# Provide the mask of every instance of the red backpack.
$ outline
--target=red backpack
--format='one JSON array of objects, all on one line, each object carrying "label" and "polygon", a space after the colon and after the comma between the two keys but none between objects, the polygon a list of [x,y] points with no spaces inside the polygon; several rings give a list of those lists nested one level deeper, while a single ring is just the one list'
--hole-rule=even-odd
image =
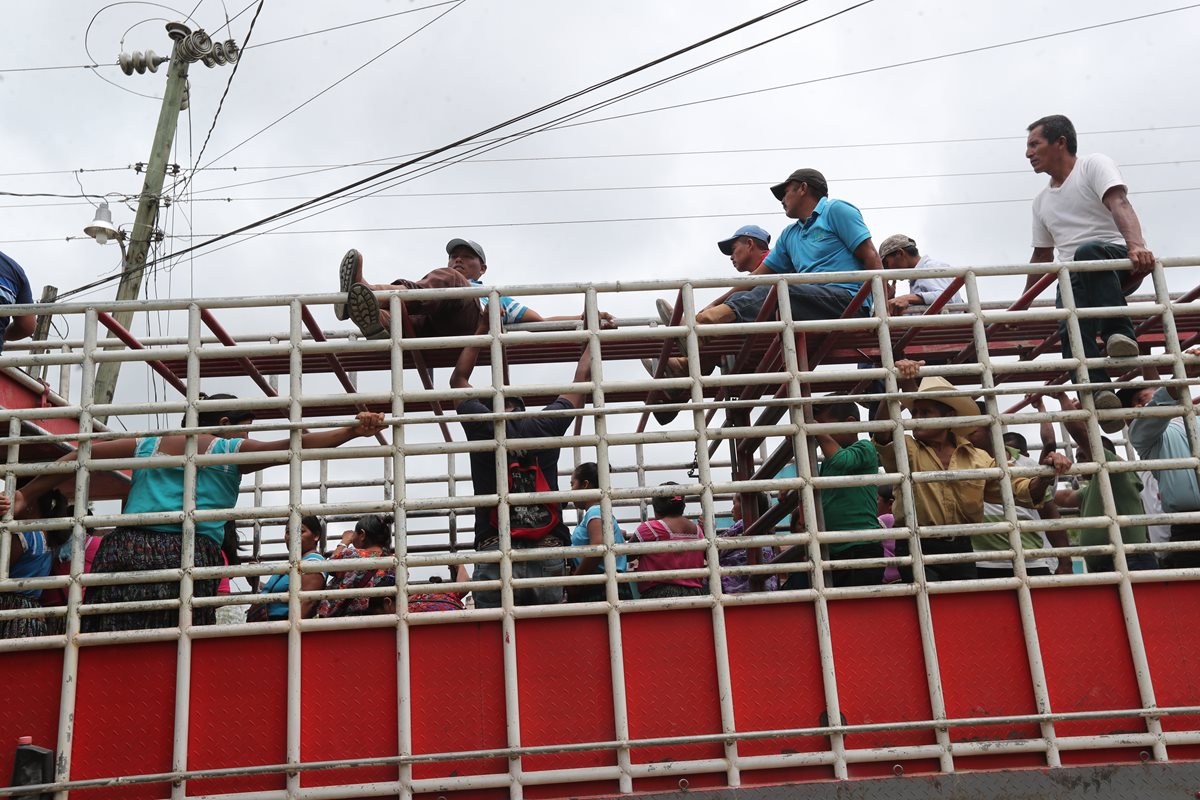
[{"label": "red backpack", "polygon": [[[536,503],[528,505],[510,505],[510,526],[512,539],[538,540],[549,534],[562,521],[559,503]],[[510,493],[547,493],[551,491],[548,481],[535,455],[510,452],[510,461],[508,469],[508,488]],[[492,526],[499,528],[498,508],[493,508],[490,515]]]}]

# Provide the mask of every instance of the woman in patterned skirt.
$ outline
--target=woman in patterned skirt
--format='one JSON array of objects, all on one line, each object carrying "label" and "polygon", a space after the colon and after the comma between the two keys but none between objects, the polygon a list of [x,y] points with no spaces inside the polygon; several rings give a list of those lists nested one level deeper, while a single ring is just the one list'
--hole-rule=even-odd
[{"label": "woman in patterned skirt", "polygon": [[[94,442],[91,457],[99,459],[147,458],[160,455],[182,456],[188,438],[195,436],[197,453],[214,454],[277,452],[289,449],[290,440],[262,441],[243,438],[254,414],[244,410],[206,410],[198,415],[197,426],[216,428],[216,433],[181,434]],[[93,565],[93,574],[181,568],[183,547],[182,522],[166,522],[136,526],[120,526],[104,538]],[[124,513],[180,512],[183,508],[183,465],[160,467],[134,468]],[[195,509],[200,510],[231,509],[237,504],[241,475],[265,468],[268,464],[219,464],[200,464],[195,479]],[[83,632],[147,629],[177,626],[180,609],[168,608],[84,615],[80,623]],[[179,581],[91,586],[84,600],[85,605],[170,600],[179,598]],[[353,426],[303,434],[300,447],[316,449],[336,447],[359,436],[372,436],[383,428],[383,414],[362,412]],[[225,520],[195,521],[194,567],[221,566]],[[17,514],[64,478],[61,474],[39,476],[16,494],[14,507]],[[218,579],[194,580],[193,597],[215,597]],[[192,625],[214,624],[215,607],[192,608]],[[200,396],[206,400],[234,400],[233,395]],[[77,460],[74,451],[59,461]]]}]

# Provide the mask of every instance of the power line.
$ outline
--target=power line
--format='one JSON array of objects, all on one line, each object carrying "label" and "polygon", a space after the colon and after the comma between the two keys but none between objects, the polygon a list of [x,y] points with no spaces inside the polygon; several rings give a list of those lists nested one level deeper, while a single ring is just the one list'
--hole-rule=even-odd
[{"label": "power line", "polygon": [[1200,7],[1200,2],[1189,5],[1141,15],[989,45],[889,64],[773,86],[636,111],[559,126],[559,129],[566,129],[660,112],[760,94],[784,89],[810,85],[843,78],[864,75],[904,67],[934,62],[945,59],[984,52],[1114,26],[1193,9]]},{"label": "power line", "polygon": [[254,45],[255,48],[261,48],[302,38],[313,36],[380,21],[400,16],[455,3],[460,0],[443,0],[443,1],[415,8],[348,23],[318,30],[294,35]]},{"label": "power line", "polygon": [[246,144],[342,83],[382,57],[409,40],[460,6],[466,0],[456,0],[455,4],[398,41],[316,94],[218,156],[214,158],[210,164],[215,163]]},{"label": "power line", "polygon": [[[223,109],[223,105],[228,94],[233,81],[243,60],[243,55],[239,57],[234,63],[225,88],[220,99],[211,124],[198,155],[193,162],[193,169],[180,192],[190,183],[190,179],[195,173],[195,168],[199,163],[203,155]],[[243,43],[243,51],[250,41],[256,23],[262,10],[265,0],[259,0],[257,8],[252,18]]]},{"label": "power line", "polygon": [[[245,236],[323,235],[353,233],[406,232],[439,230],[509,228],[575,225],[696,220],[700,219],[743,218],[771,216],[781,213],[778,208],[757,211],[627,217],[574,219],[570,220],[539,220],[535,221],[471,223],[456,222],[448,224],[295,230],[277,230],[254,233],[234,234]],[[936,208],[947,208],[1024,203],[1032,203],[1033,197],[991,199],[861,206],[860,211],[885,211]],[[88,236],[68,236],[4,241],[0,244],[27,243],[44,243],[70,241],[92,241]],[[1169,194],[1200,191],[1200,186],[1130,191],[1130,196]],[[168,235],[169,239],[190,237],[197,234]],[[72,294],[95,287],[90,285],[72,290]],[[219,251],[214,249],[208,255]],[[160,260],[173,257],[169,255]]]},{"label": "power line", "polygon": [[[807,1],[793,0],[784,5],[687,46],[537,108],[426,153],[422,158],[429,158],[454,149],[547,110],[646,70],[784,12]],[[191,246],[174,255],[182,255],[272,222],[370,183],[410,165],[406,164],[390,167],[366,178],[351,183],[327,193],[234,230]],[[59,295],[65,297],[99,285],[102,281],[83,286]]]}]

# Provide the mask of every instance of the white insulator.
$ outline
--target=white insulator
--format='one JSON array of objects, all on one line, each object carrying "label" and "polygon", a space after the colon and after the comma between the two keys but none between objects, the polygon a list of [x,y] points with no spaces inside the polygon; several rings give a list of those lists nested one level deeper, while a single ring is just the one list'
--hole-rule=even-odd
[{"label": "white insulator", "polygon": [[213,42],[210,52],[201,59],[205,66],[211,68],[217,65],[225,65],[228,61],[224,49],[224,45],[220,42]]},{"label": "white insulator", "polygon": [[178,54],[188,62],[194,62],[207,56],[212,49],[213,43],[210,37],[202,30],[196,30],[185,37],[178,45]]},{"label": "white insulator", "polygon": [[227,61],[231,64],[236,63],[240,55],[240,50],[234,39],[229,39],[224,42],[224,50]]}]

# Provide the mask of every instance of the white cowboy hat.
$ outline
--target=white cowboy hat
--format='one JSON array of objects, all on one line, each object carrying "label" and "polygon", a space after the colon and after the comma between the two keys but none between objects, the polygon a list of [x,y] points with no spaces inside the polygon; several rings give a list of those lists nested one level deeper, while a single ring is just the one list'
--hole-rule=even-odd
[{"label": "white cowboy hat", "polygon": [[[906,393],[900,398],[901,404],[911,412],[913,404],[919,399],[926,399],[935,401],[951,408],[955,417],[972,417],[980,415],[979,407],[972,397],[959,393],[960,390],[944,377],[938,376],[930,376],[922,379],[916,392]],[[960,431],[971,430],[980,426],[973,423],[967,423],[951,426]],[[946,392],[945,396],[919,397],[923,394],[936,394],[941,395]]]}]

